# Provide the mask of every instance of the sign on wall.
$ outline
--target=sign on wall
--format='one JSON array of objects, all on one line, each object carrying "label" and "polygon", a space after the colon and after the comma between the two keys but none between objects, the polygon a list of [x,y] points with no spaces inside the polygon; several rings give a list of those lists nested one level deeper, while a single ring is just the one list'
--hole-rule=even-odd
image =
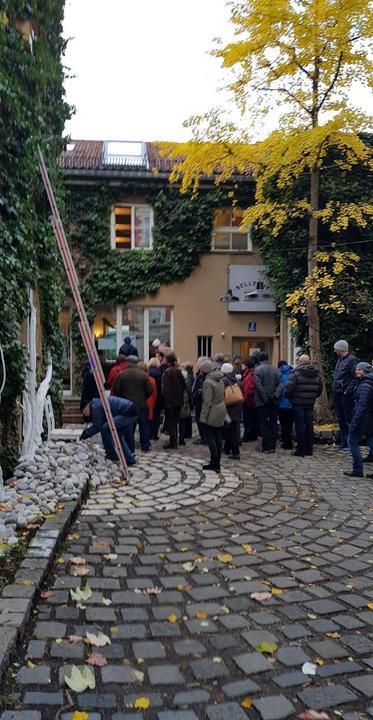
[{"label": "sign on wall", "polygon": [[232,302],[228,303],[228,311],[233,312],[273,312],[276,308],[273,289],[270,286],[266,278],[266,269],[264,265],[230,265],[228,272],[228,287],[231,292],[233,297],[239,299]]}]

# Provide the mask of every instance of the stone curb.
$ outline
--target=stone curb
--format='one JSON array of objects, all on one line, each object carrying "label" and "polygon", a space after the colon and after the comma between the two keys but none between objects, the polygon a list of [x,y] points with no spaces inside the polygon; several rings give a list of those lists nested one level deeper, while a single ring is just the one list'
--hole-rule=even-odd
[{"label": "stone curb", "polygon": [[6,668],[19,640],[23,637],[27,623],[38,598],[38,593],[46,575],[52,565],[58,546],[64,538],[73,520],[89,491],[89,481],[88,479],[80,491],[80,498],[72,502],[64,504],[64,509],[46,520],[42,527],[38,529],[28,546],[25,557],[16,573],[13,583],[4,587],[0,594],[0,682],[1,682]]}]

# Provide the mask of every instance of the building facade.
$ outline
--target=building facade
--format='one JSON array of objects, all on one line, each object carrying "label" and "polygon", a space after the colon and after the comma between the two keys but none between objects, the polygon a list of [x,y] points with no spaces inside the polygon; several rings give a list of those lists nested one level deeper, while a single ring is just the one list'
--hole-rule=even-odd
[{"label": "building facade", "polygon": [[[181,196],[178,188],[169,186],[170,162],[159,156],[156,146],[149,143],[134,143],[75,141],[59,159],[65,175],[68,215],[67,221],[75,262],[80,275],[84,300],[92,319],[92,329],[104,367],[113,362],[125,336],[130,336],[142,357],[147,361],[154,351],[152,344],[155,339],[174,348],[180,360],[194,361],[200,355],[212,355],[218,352],[246,357],[257,349],[267,351],[274,362],[289,358],[292,352],[287,325],[276,308],[273,291],[268,284],[261,258],[252,242],[251,232],[241,231],[242,208],[253,202],[253,179],[249,176],[234,178],[234,183],[218,190],[208,177],[201,182],[200,200]],[[67,298],[60,318],[65,340],[65,393],[73,392],[78,371],[72,332],[72,302]]]}]

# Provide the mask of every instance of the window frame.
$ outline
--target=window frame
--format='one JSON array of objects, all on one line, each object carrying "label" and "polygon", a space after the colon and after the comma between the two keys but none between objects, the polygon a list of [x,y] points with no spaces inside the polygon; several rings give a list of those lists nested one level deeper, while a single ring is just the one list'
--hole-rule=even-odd
[{"label": "window frame", "polygon": [[[240,210],[242,208],[226,207],[216,208],[216,212],[220,210],[225,210],[230,212],[230,219],[231,223],[230,226],[223,226],[215,227],[215,215],[214,218],[211,239],[211,251],[219,253],[234,253],[253,252],[252,231],[252,224],[250,223],[247,231],[241,231],[240,226],[236,227],[232,225],[232,214],[235,209]],[[230,248],[216,248],[214,242],[214,233],[228,234],[230,239]],[[240,234],[247,237],[247,247],[244,249],[236,249],[232,248],[232,238],[233,234]]]},{"label": "window frame", "polygon": [[197,357],[205,356],[208,357],[212,357],[213,345],[213,336],[201,336],[197,335]]},{"label": "window frame", "polygon": [[[111,249],[118,251],[133,250],[143,250],[148,251],[153,249],[153,239],[154,211],[152,206],[146,203],[138,202],[123,202],[119,203],[115,203],[111,209],[111,224],[110,231]],[[115,209],[118,208],[131,208],[131,247],[118,247],[116,240],[116,216]],[[135,209],[145,209],[149,210],[150,218],[150,242],[148,247],[137,247],[135,244]]]}]

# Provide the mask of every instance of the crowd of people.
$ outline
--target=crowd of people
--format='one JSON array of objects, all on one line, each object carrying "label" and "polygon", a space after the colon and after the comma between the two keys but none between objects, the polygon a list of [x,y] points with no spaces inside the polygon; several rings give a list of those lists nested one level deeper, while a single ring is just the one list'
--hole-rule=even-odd
[{"label": "crowd of people", "polygon": [[[299,356],[295,369],[283,360],[276,367],[271,364],[267,353],[258,351],[246,360],[237,355],[232,358],[217,353],[213,358],[199,357],[196,362],[179,363],[175,352],[158,341],[154,344],[155,354],[147,364],[139,359],[137,349],[126,337],[107,380],[107,388],[110,392],[109,400],[127,463],[135,464],[135,429],[138,424],[141,451],[145,453],[151,449],[151,442],[159,439],[160,432],[169,438],[163,447],[168,450],[184,446],[187,440],[208,445],[211,460],[202,468],[220,473],[222,451],[231,460],[240,460],[240,448],[243,443],[257,440],[256,451],[267,454],[276,452],[279,425],[282,448],[299,457],[312,456],[314,436],[314,406],[323,389],[321,375],[306,353]],[[373,462],[373,368],[368,362],[359,362],[349,351],[348,342],[339,339],[333,347],[337,356],[332,389],[333,403],[340,430],[338,449],[352,453],[353,469],[344,473],[350,476],[363,477],[363,461],[360,449],[360,440],[364,435],[370,448],[365,462]],[[81,409],[86,418],[93,423],[82,432],[85,439],[100,431],[107,458],[116,460],[116,454],[92,374],[87,370],[83,379]],[[198,439],[192,439],[192,414],[194,414],[198,430]]]}]

